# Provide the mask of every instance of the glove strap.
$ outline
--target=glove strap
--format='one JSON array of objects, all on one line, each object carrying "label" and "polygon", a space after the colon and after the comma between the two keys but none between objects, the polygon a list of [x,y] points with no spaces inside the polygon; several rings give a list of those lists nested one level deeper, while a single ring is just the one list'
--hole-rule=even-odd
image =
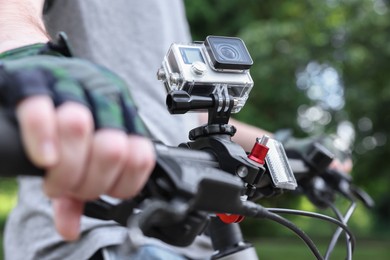
[{"label": "glove strap", "polygon": [[1,53],[0,54],[0,65],[2,60],[14,60],[30,56],[41,55],[50,55],[57,56],[72,57],[72,48],[71,48],[67,37],[64,32],[60,32],[57,37],[56,42],[49,41],[46,44],[40,43],[33,44],[17,48]]},{"label": "glove strap", "polygon": [[42,47],[38,54],[41,54],[56,55],[60,54],[65,57],[73,57],[72,50],[71,46],[70,46],[68,38],[65,32],[59,32],[57,36],[57,38],[56,42],[49,41],[47,44]]}]

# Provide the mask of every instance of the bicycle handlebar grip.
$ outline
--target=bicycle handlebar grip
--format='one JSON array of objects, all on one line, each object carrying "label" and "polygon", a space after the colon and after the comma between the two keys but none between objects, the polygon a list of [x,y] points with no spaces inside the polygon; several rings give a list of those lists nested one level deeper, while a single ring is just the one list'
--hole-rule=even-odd
[{"label": "bicycle handlebar grip", "polygon": [[0,177],[15,177],[19,175],[40,176],[44,176],[44,170],[38,168],[31,163],[28,159],[22,145],[19,133],[19,130],[16,125],[12,123],[5,113],[4,109],[0,108]]}]

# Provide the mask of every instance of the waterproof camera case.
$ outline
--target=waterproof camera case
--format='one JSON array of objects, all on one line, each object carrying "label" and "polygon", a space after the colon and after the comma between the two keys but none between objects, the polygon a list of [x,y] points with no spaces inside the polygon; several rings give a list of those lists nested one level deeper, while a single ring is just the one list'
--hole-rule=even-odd
[{"label": "waterproof camera case", "polygon": [[[233,102],[232,113],[238,113],[244,105],[253,86],[253,81],[250,75],[249,70],[253,62],[247,49],[244,43],[241,39],[233,37],[208,36],[204,42],[197,42],[189,44],[172,44],[162,63],[162,65],[158,72],[158,78],[163,81],[168,93],[175,91],[185,91],[189,96],[208,97],[214,93],[222,94],[225,97],[223,102]],[[190,110],[202,111],[207,110],[200,108]]]}]

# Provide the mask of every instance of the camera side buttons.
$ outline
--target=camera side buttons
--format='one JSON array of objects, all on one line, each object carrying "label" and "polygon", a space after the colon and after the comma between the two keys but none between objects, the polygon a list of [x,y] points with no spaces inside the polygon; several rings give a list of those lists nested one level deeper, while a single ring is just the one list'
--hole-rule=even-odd
[{"label": "camera side buttons", "polygon": [[192,73],[196,75],[197,76],[202,76],[206,73],[207,69],[207,68],[206,64],[200,61],[196,61],[191,64],[191,69]]}]

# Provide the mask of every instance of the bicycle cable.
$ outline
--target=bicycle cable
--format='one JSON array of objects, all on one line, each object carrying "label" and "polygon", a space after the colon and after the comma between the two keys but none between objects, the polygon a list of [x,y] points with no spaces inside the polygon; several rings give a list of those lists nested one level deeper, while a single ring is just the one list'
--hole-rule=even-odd
[{"label": "bicycle cable", "polygon": [[[342,223],[346,224],[353,213],[357,206],[356,202],[353,201],[344,216],[342,216],[341,212],[332,204],[334,203],[329,203],[329,207],[333,210],[338,217]],[[325,260],[329,259],[331,252],[333,251],[339,237],[342,231],[341,227],[338,227],[332,237],[325,254]],[[348,244],[348,238],[346,233],[346,236],[347,246],[350,245],[350,247],[347,247],[347,258],[348,260],[352,259],[352,252],[353,254],[352,246],[349,242]]]},{"label": "bicycle cable", "polygon": [[[324,200],[323,202],[333,211],[336,216],[338,220],[345,224],[348,224],[344,221],[344,217],[340,211],[340,210],[336,208],[334,204],[328,200]],[[348,260],[352,260],[352,250],[350,245],[349,238],[348,234],[345,233],[345,239],[347,254],[346,259]],[[329,260],[328,259],[330,255],[329,249],[329,245],[328,246],[325,256],[325,260]],[[334,235],[337,233],[338,228],[333,235],[331,240],[330,243],[328,244],[331,244],[332,243]],[[336,240],[338,240],[338,235]]]},{"label": "bicycle cable", "polygon": [[302,239],[305,244],[306,244],[313,254],[318,260],[324,260],[323,256],[322,256],[317,247],[310,237],[302,230],[293,223],[287,219],[277,214],[272,212],[265,208],[260,205],[250,201],[245,201],[244,205],[244,209],[245,213],[244,215],[256,218],[265,218],[271,220],[280,224],[294,232],[298,237]]},{"label": "bicycle cable", "polygon": [[287,214],[297,215],[311,217],[320,219],[337,225],[349,235],[349,239],[351,244],[352,252],[353,252],[355,245],[356,240],[349,228],[344,224],[338,220],[334,218],[318,213],[299,210],[288,209],[276,208],[267,208],[267,210],[274,213]]}]

